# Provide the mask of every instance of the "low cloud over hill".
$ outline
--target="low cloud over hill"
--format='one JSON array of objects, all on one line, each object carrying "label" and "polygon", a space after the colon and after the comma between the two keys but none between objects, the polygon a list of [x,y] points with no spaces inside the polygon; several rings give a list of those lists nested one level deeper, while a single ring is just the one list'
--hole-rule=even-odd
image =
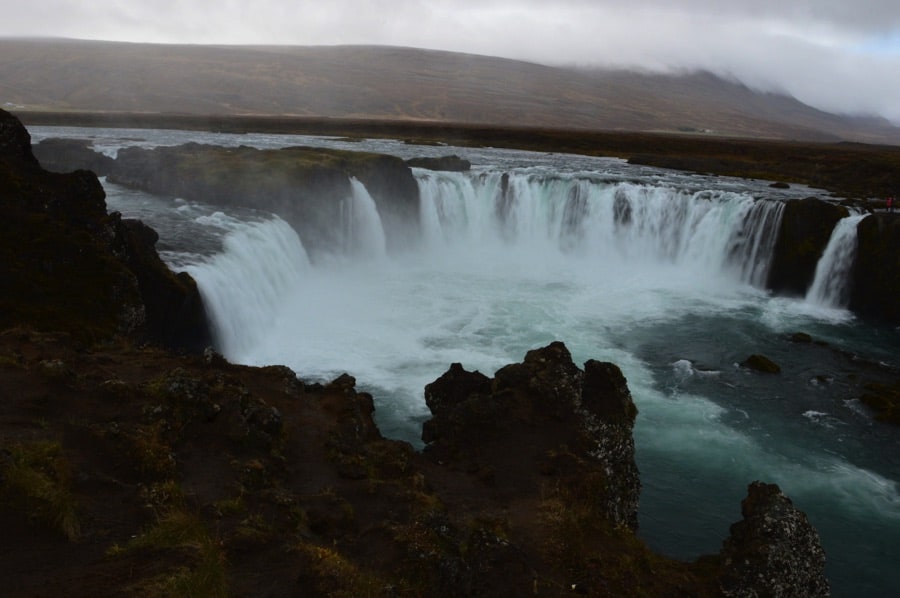
[{"label": "low cloud over hill", "polygon": [[83,41],[0,39],[0,105],[14,111],[111,111],[165,113],[278,115],[453,122],[574,129],[679,132],[696,134],[810,140],[844,140],[900,144],[900,129],[883,120],[841,116],[814,109],[788,96],[757,92],[743,85],[705,73],[670,75],[556,68],[518,61],[464,54],[380,46],[286,47],[157,45]]}]

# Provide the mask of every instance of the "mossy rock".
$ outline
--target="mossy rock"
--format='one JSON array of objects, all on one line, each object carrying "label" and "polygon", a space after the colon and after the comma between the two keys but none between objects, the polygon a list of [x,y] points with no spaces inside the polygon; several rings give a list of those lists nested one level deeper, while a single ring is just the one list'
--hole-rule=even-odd
[{"label": "mossy rock", "polygon": [[350,178],[356,178],[367,188],[378,208],[390,247],[414,228],[409,225],[418,221],[418,187],[410,169],[400,158],[380,154],[305,147],[261,150],[245,146],[234,148],[189,143],[180,146],[149,149],[130,147],[120,151],[109,177],[110,181],[158,194],[179,197],[219,205],[249,207],[277,213],[297,231],[307,251],[332,250],[340,246],[342,203],[352,194]]}]

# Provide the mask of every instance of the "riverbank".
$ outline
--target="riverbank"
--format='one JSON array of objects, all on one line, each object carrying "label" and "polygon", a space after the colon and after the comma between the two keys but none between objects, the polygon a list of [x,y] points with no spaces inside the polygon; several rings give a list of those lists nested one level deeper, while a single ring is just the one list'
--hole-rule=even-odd
[{"label": "riverbank", "polygon": [[900,195],[900,147],[854,143],[820,143],[714,137],[702,134],[668,134],[584,131],[521,127],[517,128],[416,121],[386,121],[295,117],[231,116],[141,113],[33,112],[16,111],[25,125],[156,128],[217,131],[234,133],[259,132],[403,139],[421,143],[440,143],[463,146],[499,147],[537,151],[619,157],[636,163],[720,175],[756,178],[807,185],[827,190],[839,196],[869,201],[873,207],[882,207],[884,197]]}]

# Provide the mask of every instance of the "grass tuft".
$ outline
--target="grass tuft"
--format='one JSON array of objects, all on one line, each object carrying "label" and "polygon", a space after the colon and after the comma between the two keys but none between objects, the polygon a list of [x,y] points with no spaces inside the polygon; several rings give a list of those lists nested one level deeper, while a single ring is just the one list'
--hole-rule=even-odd
[{"label": "grass tuft", "polygon": [[82,531],[76,501],[71,489],[72,476],[70,466],[62,453],[62,446],[57,442],[39,441],[30,443],[15,444],[6,448],[9,457],[0,464],[0,472],[5,483],[0,489],[0,502],[6,502],[33,518],[44,522],[70,540],[77,540]]},{"label": "grass tuft", "polygon": [[182,508],[175,508],[161,516],[155,525],[123,546],[115,545],[107,552],[112,557],[139,551],[166,551],[177,550],[189,555],[188,564],[180,566],[167,573],[141,582],[131,589],[138,595],[193,597],[209,597],[214,598],[227,596],[226,558],[220,542],[211,536],[198,516]]}]

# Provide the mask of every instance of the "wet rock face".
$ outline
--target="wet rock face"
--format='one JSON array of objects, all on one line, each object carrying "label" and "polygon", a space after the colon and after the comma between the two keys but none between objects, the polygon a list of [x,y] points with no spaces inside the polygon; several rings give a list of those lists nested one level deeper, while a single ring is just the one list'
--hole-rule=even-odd
[{"label": "wet rock face", "polygon": [[880,320],[892,325],[900,325],[900,213],[893,214],[873,214],[863,219],[858,226],[858,246],[850,302],[850,308],[863,315]]},{"label": "wet rock face", "polygon": [[748,487],[748,495],[742,502],[742,521],[734,524],[721,552],[724,566],[721,589],[725,596],[745,597],[764,596],[829,596],[831,591],[824,573],[825,555],[817,533],[803,513],[794,507],[790,499],[783,495],[777,485],[754,482]]},{"label": "wet rock face", "polygon": [[492,379],[480,373],[466,371],[456,363],[440,378],[426,387],[425,397],[434,417],[423,427],[424,453],[434,460],[474,473],[496,487],[534,489],[547,479],[555,479],[574,488],[586,480],[592,480],[596,509],[614,525],[636,529],[640,481],[634,457],[632,430],[637,411],[620,370],[613,364],[588,361],[583,371],[576,366],[564,344],[557,342],[528,353],[523,362],[502,367]]},{"label": "wet rock face", "polygon": [[818,261],[828,243],[835,225],[842,218],[849,214],[846,208],[811,197],[801,200],[786,202],[781,225],[776,242],[767,284],[768,288],[776,293],[803,296],[812,283]]}]

